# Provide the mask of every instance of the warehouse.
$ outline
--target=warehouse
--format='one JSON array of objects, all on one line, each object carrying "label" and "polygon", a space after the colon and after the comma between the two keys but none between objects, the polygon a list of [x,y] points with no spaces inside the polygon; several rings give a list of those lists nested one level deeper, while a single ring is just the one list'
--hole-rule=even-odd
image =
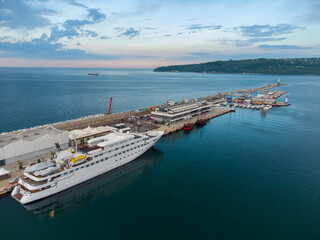
[{"label": "warehouse", "polygon": [[56,150],[56,146],[55,143],[57,143],[62,147],[68,147],[69,140],[67,131],[62,131],[52,127],[53,126],[49,126],[43,129],[30,129],[14,134],[0,134],[0,165],[4,165],[12,163],[34,157],[51,152]]}]

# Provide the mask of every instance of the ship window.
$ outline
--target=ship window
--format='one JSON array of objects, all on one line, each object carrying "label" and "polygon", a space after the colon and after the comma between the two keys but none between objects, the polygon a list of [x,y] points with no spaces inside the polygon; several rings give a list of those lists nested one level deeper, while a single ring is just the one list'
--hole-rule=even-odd
[{"label": "ship window", "polygon": [[114,149],[116,150],[120,149],[118,148]]},{"label": "ship window", "polygon": [[98,157],[98,155],[95,155],[94,158]]},{"label": "ship window", "polygon": [[96,163],[91,163],[91,167],[92,166]]},{"label": "ship window", "polygon": [[134,143],[131,143],[132,146]]},{"label": "ship window", "polygon": [[76,169],[74,170],[77,171],[80,169],[78,168]]},{"label": "ship window", "polygon": [[102,153],[97,156],[102,156],[103,154]]},{"label": "ship window", "polygon": [[80,168],[83,169],[85,167],[83,166]]},{"label": "ship window", "polygon": [[109,158],[107,157],[104,159],[107,160]]},{"label": "ship window", "polygon": [[129,145],[130,144],[125,145],[128,147]]},{"label": "ship window", "polygon": [[117,156],[117,154],[114,155]]},{"label": "ship window", "polygon": [[86,165],[86,167],[89,167],[89,165]]},{"label": "ship window", "polygon": [[126,147],[124,146],[120,147],[122,148]]},{"label": "ship window", "polygon": [[100,161],[95,162],[98,164],[99,162]]}]

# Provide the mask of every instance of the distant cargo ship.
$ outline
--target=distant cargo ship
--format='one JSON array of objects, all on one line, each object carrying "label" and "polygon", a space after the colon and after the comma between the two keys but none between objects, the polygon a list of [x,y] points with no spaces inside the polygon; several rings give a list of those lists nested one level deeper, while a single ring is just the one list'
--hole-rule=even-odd
[{"label": "distant cargo ship", "polygon": [[88,73],[88,75],[100,75],[97,73]]}]

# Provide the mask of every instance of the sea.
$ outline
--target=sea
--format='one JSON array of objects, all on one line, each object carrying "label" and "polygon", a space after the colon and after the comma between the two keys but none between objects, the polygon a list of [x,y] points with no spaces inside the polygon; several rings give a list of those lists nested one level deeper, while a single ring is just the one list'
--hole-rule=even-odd
[{"label": "sea", "polygon": [[[111,112],[118,112],[163,104],[168,100],[177,101],[241,89],[254,88],[279,81],[288,85],[275,89],[289,92],[278,100],[283,102],[286,95],[292,106],[276,108],[266,111],[243,109],[210,120],[207,125],[195,128],[187,133],[181,131],[165,136],[158,142],[156,147],[129,164],[49,198],[23,206],[9,196],[0,198],[0,238],[5,240],[38,239],[228,239],[260,240],[269,239],[293,240],[320,239],[320,76],[291,76],[224,74],[180,73],[156,73],[149,69],[74,69],[52,68],[0,68],[0,133],[96,114],[103,114],[107,112],[110,97],[113,98]],[[88,73],[100,73],[89,77]]]}]

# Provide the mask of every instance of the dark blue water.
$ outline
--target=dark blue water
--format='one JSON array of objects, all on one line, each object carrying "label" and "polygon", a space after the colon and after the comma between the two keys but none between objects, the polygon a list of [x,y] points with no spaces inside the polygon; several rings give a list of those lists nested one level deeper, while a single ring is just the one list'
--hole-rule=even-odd
[{"label": "dark blue water", "polygon": [[[86,239],[90,238],[127,239],[304,239],[320,239],[320,110],[319,106],[320,76],[281,76],[281,81],[290,85],[278,89],[290,91],[287,96],[292,105],[286,108],[273,108],[267,112],[244,109],[213,119],[205,126],[194,129],[189,133],[180,132],[166,136],[157,145],[158,150],[149,152],[131,164],[59,195],[26,207],[20,205],[9,197],[0,199],[0,211],[1,239],[56,239],[61,238]],[[226,91],[261,86],[278,80],[279,76],[224,74],[154,73],[149,70],[110,69],[106,70],[56,69],[0,69],[0,108],[2,115],[0,119],[0,131],[6,131],[99,113],[105,113],[110,95],[114,98],[113,107],[114,112],[159,104],[169,99],[175,100],[203,96]],[[87,72],[98,72],[99,76],[87,76]],[[55,217],[50,219],[49,212],[55,209]]]}]

